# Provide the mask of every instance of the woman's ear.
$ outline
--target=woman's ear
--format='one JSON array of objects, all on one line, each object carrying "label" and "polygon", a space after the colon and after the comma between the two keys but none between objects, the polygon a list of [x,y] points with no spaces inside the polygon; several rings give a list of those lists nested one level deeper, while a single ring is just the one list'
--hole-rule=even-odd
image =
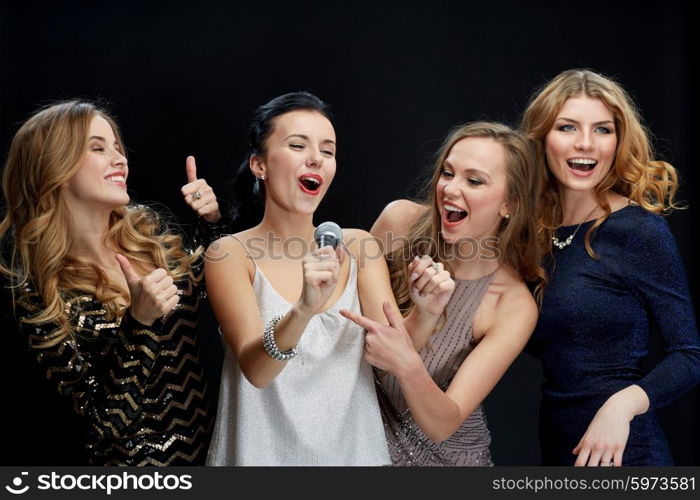
[{"label": "woman's ear", "polygon": [[254,176],[262,180],[266,180],[266,170],[263,159],[257,155],[251,155],[249,159],[249,167]]}]

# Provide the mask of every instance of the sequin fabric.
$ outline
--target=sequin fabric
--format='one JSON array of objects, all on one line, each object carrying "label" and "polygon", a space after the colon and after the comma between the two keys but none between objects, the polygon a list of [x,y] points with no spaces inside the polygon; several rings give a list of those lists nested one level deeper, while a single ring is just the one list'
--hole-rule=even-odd
[{"label": "sequin fabric", "polygon": [[[364,344],[364,330],[339,314],[340,308],[360,312],[357,288],[357,262],[350,258],[350,275],[344,291],[331,308],[313,317],[302,334],[298,347],[299,353],[288,361],[282,372],[265,388],[259,389],[250,384],[242,373],[230,348],[226,345],[215,430],[206,465],[360,466],[388,465],[390,461],[373,383],[371,367],[363,358]],[[278,294],[261,270],[257,267],[253,286],[264,323],[289,311],[292,305]]]},{"label": "sequin fabric", "polygon": [[[91,465],[158,466],[203,464],[210,437],[213,409],[197,345],[197,326],[200,306],[205,297],[202,258],[192,268],[194,280],[186,277],[175,283],[179,289],[180,301],[173,311],[150,326],[138,323],[128,312],[111,320],[107,319],[104,305],[91,295],[74,295],[67,298],[66,314],[74,328],[73,334],[51,348],[38,348],[56,327],[52,324],[31,325],[25,321],[43,310],[42,298],[29,286],[18,294],[15,313],[20,332],[27,341],[35,363],[33,368],[44,374],[49,384],[63,397],[69,400],[84,432],[84,436],[75,436],[83,445],[85,458]],[[214,227],[198,234],[201,242],[219,236]]]},{"label": "sequin fabric", "polygon": [[[418,427],[402,394],[398,380],[393,375],[375,369],[375,379],[386,434],[393,466],[493,466],[489,448],[491,440],[483,408],[479,406],[465,421],[454,434],[441,443],[435,443]],[[441,330],[431,337],[428,345],[421,350],[420,354],[428,371],[441,389],[446,390],[461,365],[473,348],[472,328],[474,316],[489,284],[493,278],[493,273],[476,280],[457,280],[455,291],[446,309],[447,319]]]},{"label": "sequin fabric", "polygon": [[[655,410],[670,403],[700,381],[700,343],[682,261],[666,220],[637,206],[631,205],[612,213],[592,237],[591,244],[599,258],[590,258],[584,246],[584,237],[593,222],[584,223],[569,247],[554,250],[554,260],[547,265],[550,276],[537,326],[526,350],[541,360],[545,379],[540,417],[540,436],[543,464],[548,465],[572,465],[577,458],[572,453],[598,410],[612,394],[633,384],[639,385],[649,397],[651,410],[631,420],[630,431],[622,461],[623,465],[672,465],[672,457]],[[666,356],[649,371],[642,367],[653,327],[658,330]],[[560,239],[574,232],[576,225],[558,229]]]}]

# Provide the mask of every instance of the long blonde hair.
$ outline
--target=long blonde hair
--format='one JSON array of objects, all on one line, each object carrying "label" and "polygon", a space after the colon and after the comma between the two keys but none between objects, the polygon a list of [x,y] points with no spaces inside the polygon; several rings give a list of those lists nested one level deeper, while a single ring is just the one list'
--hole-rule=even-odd
[{"label": "long blonde hair", "polygon": [[408,265],[416,255],[430,255],[435,262],[442,262],[445,267],[451,270],[449,259],[453,249],[444,239],[441,233],[441,219],[435,194],[445,160],[456,143],[467,138],[491,138],[504,148],[506,160],[507,200],[510,218],[502,223],[497,236],[496,245],[500,263],[505,264],[523,280],[538,283],[546,278],[544,270],[540,265],[538,246],[530,243],[536,239],[536,222],[533,216],[540,183],[537,179],[537,171],[534,166],[534,155],[531,143],[524,135],[503,124],[483,121],[470,123],[454,128],[444,141],[437,153],[431,178],[424,187],[422,205],[427,208],[410,228],[406,243],[388,256],[393,290],[401,312],[408,315],[412,307],[407,278]]},{"label": "long blonde hair", "polygon": [[[130,304],[128,292],[110,282],[107,275],[100,267],[86,259],[70,255],[70,213],[62,195],[61,187],[80,170],[87,148],[90,123],[95,116],[101,116],[111,125],[121,150],[125,152],[118,126],[108,114],[91,103],[80,101],[68,101],[51,105],[37,112],[22,125],[13,138],[3,175],[3,190],[7,211],[0,224],[0,236],[4,258],[0,264],[0,272],[9,278],[14,298],[16,290],[31,286],[41,298],[43,309],[35,316],[22,320],[29,324],[53,323],[56,327],[37,347],[49,347],[60,342],[73,332],[67,308],[70,298],[78,295],[91,294],[105,306],[108,320],[124,314],[120,303]],[[183,248],[180,236],[167,231],[161,218],[152,210],[141,206],[124,206],[111,211],[105,240],[129,258],[142,271],[158,266],[167,269],[175,279],[192,273],[190,267],[200,252],[190,255]]]},{"label": "long blonde hair", "polygon": [[663,214],[680,207],[673,202],[678,186],[678,177],[675,169],[667,162],[656,160],[648,132],[632,99],[620,85],[612,79],[589,70],[573,69],[562,72],[547,83],[532,97],[522,117],[522,129],[535,143],[537,151],[537,167],[540,171],[542,182],[542,197],[539,204],[538,225],[539,240],[543,255],[551,255],[554,231],[561,225],[563,216],[555,179],[547,167],[545,140],[566,100],[572,97],[583,96],[599,99],[613,113],[617,138],[617,146],[612,168],[595,188],[595,196],[604,213],[591,226],[585,236],[585,245],[589,256],[597,258],[590,242],[592,235],[612,212],[605,194],[610,191],[623,195],[649,212]]}]

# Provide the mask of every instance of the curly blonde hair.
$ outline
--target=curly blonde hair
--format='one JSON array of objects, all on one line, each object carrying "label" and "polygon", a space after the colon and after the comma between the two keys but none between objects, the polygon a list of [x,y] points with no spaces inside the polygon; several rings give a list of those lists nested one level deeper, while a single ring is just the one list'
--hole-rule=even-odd
[{"label": "curly blonde hair", "polygon": [[613,113],[617,138],[617,145],[612,168],[595,188],[595,196],[604,213],[591,226],[585,236],[585,246],[590,257],[597,258],[591,244],[591,236],[612,212],[605,193],[611,191],[626,197],[649,212],[663,214],[682,207],[673,202],[678,186],[678,176],[674,167],[665,161],[655,160],[649,132],[643,124],[639,113],[632,99],[622,87],[612,79],[590,70],[581,69],[563,71],[533,95],[524,113],[521,126],[523,130],[535,143],[537,151],[537,167],[540,171],[542,182],[538,216],[538,238],[543,255],[552,255],[552,239],[554,232],[562,223],[562,210],[555,178],[547,169],[545,140],[566,100],[572,97],[583,96],[600,100]]},{"label": "curly blonde hair", "polygon": [[[16,290],[31,286],[41,299],[43,308],[37,315],[23,320],[27,324],[55,323],[55,328],[45,341],[34,347],[51,347],[73,334],[67,305],[72,296],[88,294],[93,295],[105,306],[108,321],[123,315],[123,304],[130,304],[128,292],[110,281],[106,273],[97,265],[85,259],[70,254],[70,213],[60,188],[80,170],[87,148],[90,123],[95,116],[101,116],[111,125],[121,151],[125,151],[119,130],[114,120],[103,110],[91,103],[73,100],[50,105],[31,116],[18,130],[12,141],[2,180],[7,213],[0,223],[3,256],[0,272],[9,278],[14,298]],[[104,241],[127,256],[142,272],[158,266],[167,270],[176,280],[187,275],[194,279],[191,266],[202,250],[190,254],[184,250],[180,236],[169,232],[162,220],[153,210],[142,206],[123,206],[112,211]]]},{"label": "curly blonde hair", "polygon": [[532,283],[539,283],[547,278],[541,264],[537,245],[529,244],[537,238],[536,222],[534,216],[539,184],[534,163],[534,152],[531,142],[522,134],[501,123],[480,121],[469,123],[455,128],[449,134],[436,154],[432,176],[423,189],[423,200],[421,204],[426,208],[409,230],[406,243],[388,255],[392,286],[399,308],[405,316],[412,308],[407,278],[408,265],[416,255],[428,255],[436,262],[440,262],[452,272],[449,260],[452,250],[441,234],[441,219],[435,194],[445,160],[456,143],[467,138],[491,138],[504,148],[506,160],[507,190],[507,201],[510,217],[507,223],[502,223],[497,236],[496,246],[501,264],[506,264],[519,278]]}]

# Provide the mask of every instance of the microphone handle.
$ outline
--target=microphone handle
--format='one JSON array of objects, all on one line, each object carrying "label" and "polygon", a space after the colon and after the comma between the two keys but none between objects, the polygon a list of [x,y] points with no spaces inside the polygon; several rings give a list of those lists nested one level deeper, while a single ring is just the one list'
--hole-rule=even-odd
[{"label": "microphone handle", "polygon": [[[334,243],[336,242],[336,238],[332,235],[328,235],[324,233],[320,235],[319,242],[319,248],[322,248],[327,245],[331,245],[335,249],[336,245]],[[326,242],[326,239],[328,239],[328,242]]]}]

